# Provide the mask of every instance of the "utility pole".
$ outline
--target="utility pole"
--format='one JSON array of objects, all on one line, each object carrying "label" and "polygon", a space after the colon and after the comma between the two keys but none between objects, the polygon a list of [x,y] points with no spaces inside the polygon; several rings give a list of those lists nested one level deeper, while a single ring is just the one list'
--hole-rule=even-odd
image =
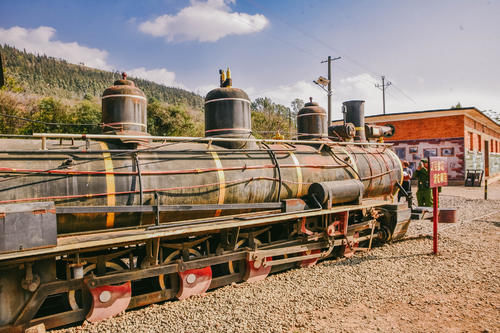
[{"label": "utility pole", "polygon": [[328,123],[327,127],[331,125],[331,113],[332,105],[331,101],[332,91],[331,85],[332,79],[332,72],[331,65],[332,61],[338,60],[342,58],[340,57],[333,58],[330,56],[328,56],[328,59],[320,62],[323,63],[327,62],[328,64],[328,88],[327,92],[328,100]]},{"label": "utility pole", "polygon": [[381,76],[382,83],[381,85],[377,84],[375,84],[375,87],[382,89],[383,97],[383,112],[384,116],[386,114],[385,109],[385,89],[391,85],[392,83],[389,81],[388,80],[386,84],[385,81],[385,76]]}]

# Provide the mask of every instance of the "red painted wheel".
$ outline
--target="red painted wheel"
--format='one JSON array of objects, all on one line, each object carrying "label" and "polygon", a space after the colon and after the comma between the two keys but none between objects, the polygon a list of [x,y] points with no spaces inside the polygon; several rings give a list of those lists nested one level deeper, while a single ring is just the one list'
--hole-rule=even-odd
[{"label": "red painted wheel", "polygon": [[[159,275],[159,285],[162,290],[169,289],[177,290],[176,297],[179,299],[184,299],[194,295],[201,294],[207,291],[211,283],[212,277],[212,271],[210,266],[199,269],[193,269],[167,275]],[[175,250],[168,255],[163,262],[165,264],[175,261],[181,257],[181,250]],[[188,249],[191,258],[201,257],[201,255],[196,249]]]},{"label": "red painted wheel", "polygon": [[[84,304],[84,300],[85,296],[82,294],[87,291],[77,290],[70,290],[68,293],[68,301],[70,306],[72,310],[76,310],[90,306],[88,304]],[[105,263],[106,272],[110,272],[121,271],[127,269],[127,267],[121,260],[117,260],[115,261],[110,261]],[[83,276],[87,275],[95,271],[96,267],[96,264],[91,264],[83,267]]]},{"label": "red painted wheel", "polygon": [[94,288],[89,288],[89,291],[92,296],[92,304],[89,312],[85,318],[90,322],[95,322],[110,318],[126,310],[131,300],[131,282],[129,281],[121,285],[113,286],[102,286]]},{"label": "red painted wheel", "polygon": [[[318,261],[319,258],[311,258],[313,259],[309,259],[301,261],[299,264],[300,267],[305,268],[314,266]],[[302,255],[306,255],[317,254],[321,252],[320,248],[315,250],[313,250],[307,251],[302,253]]]}]

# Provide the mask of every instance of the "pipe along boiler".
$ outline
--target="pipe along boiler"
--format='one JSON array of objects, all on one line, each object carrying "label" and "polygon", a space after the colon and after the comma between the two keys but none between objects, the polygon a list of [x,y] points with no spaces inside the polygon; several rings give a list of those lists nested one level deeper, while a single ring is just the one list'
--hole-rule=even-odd
[{"label": "pipe along boiler", "polygon": [[392,203],[402,179],[402,165],[387,144],[372,140],[391,134],[391,129],[364,124],[364,103],[359,101],[344,102],[345,125],[328,128],[324,109],[311,100],[297,115],[297,140],[256,140],[252,134],[250,100],[245,91],[233,87],[229,71],[220,71],[220,87],[209,92],[205,99],[205,136],[197,138],[181,137],[155,137],[147,133],[147,98],[125,75],[102,93],[103,134],[36,134],[23,138],[6,137],[0,140],[0,331],[22,331],[38,324],[50,328],[86,320],[93,322],[112,317],[122,311],[173,298],[183,299],[232,282],[261,280],[271,273],[299,266],[308,267],[325,258],[347,256],[402,237],[409,226],[411,211],[407,206]]}]

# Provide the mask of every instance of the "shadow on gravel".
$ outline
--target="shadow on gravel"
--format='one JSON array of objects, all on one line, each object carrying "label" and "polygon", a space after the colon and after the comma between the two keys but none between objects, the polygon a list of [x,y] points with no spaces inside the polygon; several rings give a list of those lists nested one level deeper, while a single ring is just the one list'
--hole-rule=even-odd
[{"label": "shadow on gravel", "polygon": [[477,219],[479,220],[474,220],[476,223],[476,221],[479,222],[489,223],[496,227],[500,227],[500,222],[496,221],[486,220],[481,220]]},{"label": "shadow on gravel", "polygon": [[333,265],[346,266],[356,265],[360,264],[364,262],[382,260],[402,260],[410,258],[420,257],[424,257],[429,256],[430,253],[420,253],[418,254],[402,255],[387,257],[383,257],[379,256],[369,255],[361,257],[352,258],[336,263],[332,263]]},{"label": "shadow on gravel", "polygon": [[430,251],[425,253],[403,255],[384,257],[380,256],[368,255],[361,257],[357,257],[346,259],[339,261],[322,262],[324,266],[349,266],[358,265],[364,262],[374,261],[381,260],[405,260],[411,258],[419,257],[423,257],[434,256]]},{"label": "shadow on gravel", "polygon": [[430,235],[417,235],[419,236],[414,236],[405,238],[400,240],[395,241],[394,243],[400,243],[413,240],[430,239],[432,240],[432,236]]}]

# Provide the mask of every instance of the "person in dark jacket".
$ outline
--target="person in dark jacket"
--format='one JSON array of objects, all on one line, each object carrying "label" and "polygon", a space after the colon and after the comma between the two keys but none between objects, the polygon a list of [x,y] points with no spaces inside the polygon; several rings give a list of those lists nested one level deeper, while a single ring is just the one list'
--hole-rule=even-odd
[{"label": "person in dark jacket", "polygon": [[427,159],[422,159],[417,168],[415,174],[418,182],[418,186],[417,195],[418,206],[422,206],[431,207],[433,206],[433,200],[432,193],[429,182],[429,167]]},{"label": "person in dark jacket", "polygon": [[[409,165],[408,161],[404,161],[402,162],[403,170],[403,178],[402,187],[410,196],[411,194],[411,179],[413,175],[413,172]],[[398,193],[398,203],[403,196],[404,198],[404,195],[401,190]]]}]

